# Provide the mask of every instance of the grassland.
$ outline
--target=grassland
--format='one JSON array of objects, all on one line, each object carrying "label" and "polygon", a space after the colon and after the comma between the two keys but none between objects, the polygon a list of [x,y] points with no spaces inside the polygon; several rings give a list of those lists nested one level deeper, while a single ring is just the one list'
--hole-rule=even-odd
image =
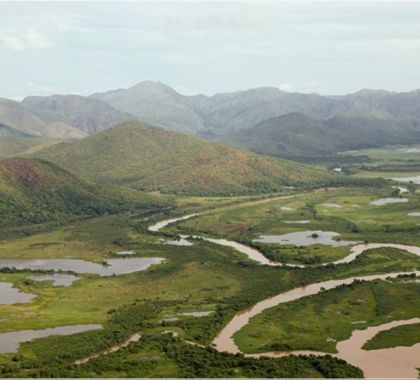
[{"label": "grassland", "polygon": [[[177,234],[201,234],[228,238],[256,246],[270,258],[284,262],[308,264],[333,261],[347,255],[351,247],[328,247],[317,244],[306,247],[257,243],[252,241],[262,235],[277,235],[292,232],[318,230],[339,232],[343,240],[389,242],[408,244],[420,244],[420,238],[418,233],[420,217],[406,216],[420,208],[420,195],[417,193],[403,194],[409,201],[405,203],[376,206],[369,203],[379,198],[395,196],[395,189],[390,187],[370,189],[343,188],[304,193],[292,198],[238,208],[221,208],[212,213],[191,219],[173,226],[168,226],[165,231]],[[292,223],[306,220],[307,224]],[[338,207],[329,207],[330,203]]]}]

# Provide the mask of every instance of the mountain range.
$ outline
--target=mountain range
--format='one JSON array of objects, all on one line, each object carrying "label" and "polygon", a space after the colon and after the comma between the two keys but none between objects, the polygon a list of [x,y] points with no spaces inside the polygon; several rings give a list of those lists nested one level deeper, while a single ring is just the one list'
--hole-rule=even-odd
[{"label": "mountain range", "polygon": [[31,96],[20,102],[0,98],[0,122],[4,127],[0,133],[5,133],[6,126],[26,135],[65,140],[79,139],[96,133],[128,120],[138,120],[173,130],[227,143],[257,152],[286,158],[317,157],[336,153],[340,151],[391,144],[420,142],[420,90],[400,93],[377,90],[362,90],[356,93],[342,96],[323,96],[316,94],[287,93],[276,88],[265,87],[210,96],[202,95],[189,96],[183,95],[161,82],[144,81],[128,89],[121,89],[85,96],[75,95]]}]

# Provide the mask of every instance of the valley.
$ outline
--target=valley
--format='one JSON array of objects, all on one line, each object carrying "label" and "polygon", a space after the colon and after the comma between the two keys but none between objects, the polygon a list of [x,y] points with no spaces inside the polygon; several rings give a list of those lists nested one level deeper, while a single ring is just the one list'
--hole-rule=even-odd
[{"label": "valley", "polygon": [[[334,354],[339,344],[359,329],[418,316],[415,301],[419,290],[415,278],[420,265],[419,248],[419,218],[406,216],[420,208],[420,199],[416,191],[396,195],[391,183],[379,187],[341,187],[302,191],[285,188],[284,193],[263,196],[217,197],[174,196],[175,206],[150,213],[132,210],[62,223],[45,231],[35,231],[29,226],[5,234],[0,242],[0,264],[7,259],[9,264],[0,269],[0,280],[33,297],[27,302],[0,305],[0,335],[22,330],[42,330],[67,326],[102,326],[95,330],[64,336],[56,335],[22,343],[12,352],[0,354],[2,375],[39,376],[141,376],[247,376],[275,374],[279,376],[362,376],[356,367],[329,356],[288,356],[285,351],[313,351]],[[78,279],[67,286],[57,286],[50,280],[34,281],[32,276],[51,274],[53,268],[38,266],[47,259],[86,260],[100,266],[116,260],[141,260],[153,257],[163,258],[160,263],[141,271],[102,277],[91,273],[77,273],[71,268],[61,268],[64,274],[76,274]],[[233,352],[223,342],[224,331],[230,331],[231,319],[249,307],[259,312],[245,324],[228,334],[247,357],[225,356],[224,351]],[[275,299],[302,286],[309,291],[317,283],[322,292],[279,305],[270,303],[262,310],[252,308],[267,299]],[[297,232],[310,239],[307,245],[257,242],[261,235],[277,235]],[[333,231],[332,241],[349,241],[351,245],[329,246],[312,231]],[[408,201],[377,206],[371,202],[392,196],[404,198]],[[37,258],[38,267],[13,267],[19,260]],[[254,354],[272,350],[284,353],[273,358],[253,358]],[[207,367],[197,367],[190,360],[200,360],[209,354]],[[390,347],[399,346],[399,341],[378,335],[378,343],[386,339]],[[180,236],[191,244],[171,245],[165,242],[176,241]],[[400,327],[416,331],[416,323]],[[324,325],[333,315],[334,325]],[[316,312],[316,305],[323,308],[323,313]],[[125,259],[120,252],[129,252]]]},{"label": "valley", "polygon": [[[420,192],[416,178],[418,146],[392,146],[341,153],[304,163],[259,154],[137,121],[126,122],[75,140],[25,136],[5,127],[3,140],[12,138],[20,143],[3,150],[0,166],[0,289],[0,377],[363,377],[413,377],[417,372],[418,337],[420,253]],[[392,356],[380,369],[363,364],[367,361],[377,363]]]},{"label": "valley", "polygon": [[16,1],[0,1],[0,332],[0,379],[420,379],[420,1],[149,1]]}]

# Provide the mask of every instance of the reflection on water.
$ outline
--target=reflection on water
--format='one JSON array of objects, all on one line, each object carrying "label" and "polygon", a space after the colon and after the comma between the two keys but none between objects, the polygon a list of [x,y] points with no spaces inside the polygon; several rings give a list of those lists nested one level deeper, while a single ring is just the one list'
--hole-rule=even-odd
[{"label": "reflection on water", "polygon": [[340,234],[335,232],[329,231],[302,231],[300,232],[294,232],[281,235],[261,235],[259,239],[254,239],[254,242],[267,243],[274,243],[282,245],[309,246],[309,245],[318,244],[328,245],[334,247],[338,247],[350,245],[358,243],[356,241],[336,240],[332,239],[340,236]]},{"label": "reflection on water", "polygon": [[7,267],[10,268],[34,270],[38,270],[71,271],[77,273],[88,273],[97,274],[101,276],[106,276],[126,274],[148,269],[151,265],[160,263],[164,260],[161,258],[122,258],[120,259],[108,259],[103,264],[99,264],[83,260],[73,259],[0,259],[0,267],[3,268]]},{"label": "reflection on water", "polygon": [[17,352],[20,343],[30,341],[34,339],[46,337],[56,335],[70,335],[87,331],[94,330],[102,328],[102,326],[98,324],[80,324],[82,325],[65,326],[61,327],[49,328],[41,330],[26,330],[2,333],[0,333],[0,354]]}]

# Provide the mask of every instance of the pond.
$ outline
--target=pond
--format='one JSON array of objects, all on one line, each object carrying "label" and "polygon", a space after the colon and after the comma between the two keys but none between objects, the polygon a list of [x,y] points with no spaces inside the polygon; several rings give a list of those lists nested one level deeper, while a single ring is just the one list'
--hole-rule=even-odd
[{"label": "pond", "polygon": [[54,273],[56,274],[36,275],[29,277],[31,280],[40,282],[47,281],[52,281],[52,285],[55,287],[62,287],[60,286],[66,287],[70,286],[76,281],[81,278],[76,276],[68,274]]},{"label": "pond", "polygon": [[338,247],[350,245],[358,243],[357,241],[336,240],[333,238],[337,238],[341,235],[335,232],[329,231],[303,231],[299,232],[295,232],[279,235],[261,235],[258,239],[254,239],[253,242],[268,243],[284,245],[307,246],[315,244],[321,244],[330,246],[334,247]]},{"label": "pond", "polygon": [[108,259],[103,264],[99,264],[83,260],[75,259],[0,259],[0,268],[14,268],[22,270],[44,270],[65,271],[69,271],[77,273],[86,273],[97,274],[101,276],[108,276],[126,274],[146,270],[152,265],[161,263],[164,259],[153,257],[151,258],[134,258]]},{"label": "pond", "polygon": [[80,324],[82,325],[65,326],[52,328],[48,328],[40,330],[25,330],[2,333],[0,333],[0,354],[17,352],[20,343],[27,342],[35,339],[48,337],[55,335],[70,335],[74,334],[103,328],[98,324]]},{"label": "pond", "polygon": [[370,202],[370,204],[377,206],[383,206],[381,205],[400,203],[404,203],[408,202],[408,199],[406,198],[381,198],[383,199],[378,199],[374,201]]},{"label": "pond", "polygon": [[7,305],[17,304],[22,303],[29,303],[32,299],[36,297],[34,294],[25,293],[14,287],[12,283],[6,282],[0,282],[0,304]]}]

